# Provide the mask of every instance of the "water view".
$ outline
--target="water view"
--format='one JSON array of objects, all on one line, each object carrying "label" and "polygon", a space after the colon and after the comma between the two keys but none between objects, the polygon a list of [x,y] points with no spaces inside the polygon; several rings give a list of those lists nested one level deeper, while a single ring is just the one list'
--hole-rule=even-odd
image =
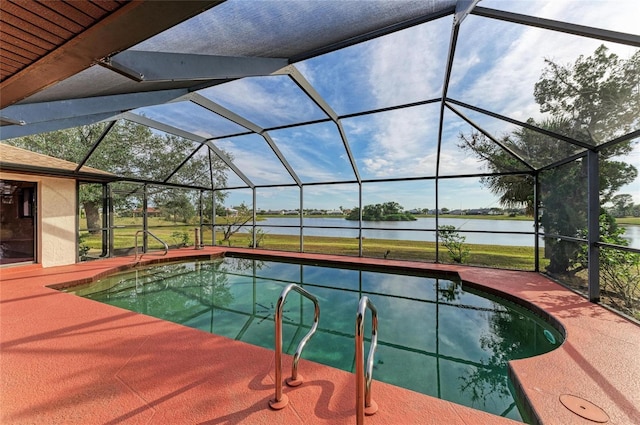
[{"label": "water view", "polygon": [[[453,225],[466,239],[466,243],[473,244],[503,245],[508,246],[534,246],[534,221],[449,218],[439,218],[439,225]],[[435,218],[419,218],[415,221],[396,222],[392,221],[371,221],[363,222],[363,236],[367,238],[399,240],[408,240],[435,241],[435,231],[426,229],[436,229]],[[304,217],[304,235],[311,236],[358,237],[357,227],[359,222],[346,220],[342,218],[310,218]],[[268,217],[258,222],[258,227],[262,228],[265,232],[274,234],[299,235],[299,229],[300,221],[298,217]],[[629,246],[640,249],[640,226],[634,225],[624,226],[625,230],[624,238],[629,241]],[[507,232],[505,233],[475,233],[477,232]],[[539,246],[544,246],[544,242],[541,238]],[[333,229],[319,228],[320,227],[334,227]]]}]

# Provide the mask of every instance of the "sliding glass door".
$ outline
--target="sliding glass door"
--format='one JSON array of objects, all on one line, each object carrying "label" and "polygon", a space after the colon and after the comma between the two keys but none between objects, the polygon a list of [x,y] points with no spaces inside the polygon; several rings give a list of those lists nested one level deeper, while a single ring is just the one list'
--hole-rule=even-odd
[{"label": "sliding glass door", "polygon": [[28,262],[34,262],[36,249],[36,218],[36,183],[31,182],[7,180],[0,180],[0,265]]}]

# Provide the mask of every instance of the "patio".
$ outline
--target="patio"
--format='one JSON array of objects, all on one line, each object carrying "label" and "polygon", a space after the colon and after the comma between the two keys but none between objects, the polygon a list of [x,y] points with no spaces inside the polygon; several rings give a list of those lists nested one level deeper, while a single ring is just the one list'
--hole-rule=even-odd
[{"label": "patio", "polygon": [[[355,422],[354,379],[352,374],[302,360],[301,367],[307,383],[295,389],[284,388],[291,404],[281,411],[272,411],[266,402],[273,397],[273,352],[49,289],[47,285],[89,281],[115,269],[131,266],[133,257],[123,257],[44,269],[37,265],[3,270],[0,279],[1,366],[2,374],[1,422],[17,424],[160,423],[250,424],[273,423],[351,424]],[[606,412],[608,423],[624,425],[640,422],[640,364],[635,357],[640,350],[640,328],[597,304],[592,303],[536,273],[356,258],[232,249],[236,252],[343,262],[455,271],[468,283],[534,304],[565,327],[568,340],[559,348],[543,356],[511,362],[512,375],[541,423],[566,425],[594,423],[569,411],[558,399],[565,393],[590,401]],[[364,421],[369,424],[507,424],[513,421],[375,381],[374,374],[373,395],[381,410]],[[168,258],[223,254],[224,249],[208,248],[202,250],[182,249],[169,252]],[[291,357],[285,356],[285,372]],[[155,261],[152,256],[142,261]]]},{"label": "patio", "polygon": [[[565,331],[565,343],[550,353],[509,363],[512,380],[534,423],[566,425],[602,423],[640,425],[640,326],[629,317],[638,313],[639,240],[624,239],[624,225],[638,228],[640,140],[638,1],[548,1],[512,2],[496,0],[342,1],[94,0],[79,2],[5,0],[1,4],[0,131],[1,234],[0,259],[0,422],[15,424],[155,423],[160,424],[354,424],[355,383],[352,374],[302,359],[306,384],[286,391],[291,403],[282,411],[272,411],[267,403],[274,393],[273,351],[66,294],[51,288],[91,281],[134,264],[140,234],[142,253],[173,244],[165,259],[223,255],[227,252],[338,263],[455,272],[466,283],[528,307]],[[380,409],[366,424],[514,424],[511,420],[376,381],[373,395]],[[393,220],[411,211],[420,216],[420,227]],[[502,219],[493,228],[477,226],[488,218]],[[268,225],[268,212],[284,216]],[[326,215],[329,224],[310,221]],[[458,241],[457,254],[446,243]],[[523,228],[502,228],[519,221]],[[372,207],[385,213],[365,215]],[[159,258],[143,255],[143,264]]]}]

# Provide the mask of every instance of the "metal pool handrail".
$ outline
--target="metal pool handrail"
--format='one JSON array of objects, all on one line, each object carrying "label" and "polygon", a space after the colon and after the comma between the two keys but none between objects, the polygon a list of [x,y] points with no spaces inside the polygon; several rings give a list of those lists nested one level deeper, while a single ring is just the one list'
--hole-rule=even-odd
[{"label": "metal pool handrail", "polygon": [[169,249],[168,244],[156,236],[148,230],[138,230],[135,235],[135,261],[139,260],[138,259],[138,235],[141,233],[145,233],[149,235],[155,239],[162,244],[163,244],[164,248],[164,252],[163,256],[167,254]]},{"label": "metal pool handrail", "polygon": [[302,350],[307,342],[315,332],[318,326],[320,310],[317,298],[296,284],[289,284],[281,293],[276,304],[275,321],[275,399],[268,401],[271,408],[277,410],[284,408],[288,402],[288,397],[282,393],[282,328],[283,308],[286,297],[292,289],[309,299],[314,303],[314,321],[310,330],[303,338],[298,345],[293,358],[291,378],[287,378],[286,384],[294,387],[300,385],[303,381],[302,376],[298,375],[298,363]]},{"label": "metal pool handrail", "polygon": [[[367,296],[363,296],[360,300],[356,318],[355,340],[356,374],[356,421],[357,425],[362,425],[364,422],[364,415],[372,415],[376,413],[378,409],[377,403],[371,399],[371,387],[373,367],[375,350],[377,346],[378,330],[378,322],[377,309]],[[367,360],[366,374],[365,372],[364,357],[364,319],[367,307],[372,311],[372,331],[371,343]]]}]

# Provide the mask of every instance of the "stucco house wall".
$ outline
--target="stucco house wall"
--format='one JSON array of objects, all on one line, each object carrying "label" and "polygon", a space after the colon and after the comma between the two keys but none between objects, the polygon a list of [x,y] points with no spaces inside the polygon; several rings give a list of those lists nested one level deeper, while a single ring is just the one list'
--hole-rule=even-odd
[{"label": "stucco house wall", "polygon": [[37,209],[36,222],[37,262],[44,267],[72,264],[76,262],[77,251],[76,236],[76,181],[73,179],[39,176],[24,174],[4,172],[0,172],[0,179],[37,182]]}]

